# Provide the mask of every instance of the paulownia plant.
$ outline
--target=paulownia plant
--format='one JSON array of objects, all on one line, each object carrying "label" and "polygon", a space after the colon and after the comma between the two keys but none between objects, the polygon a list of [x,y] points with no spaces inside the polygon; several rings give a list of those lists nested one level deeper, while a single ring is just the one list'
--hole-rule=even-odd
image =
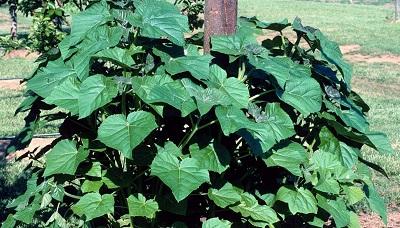
[{"label": "paulownia plant", "polygon": [[[365,160],[360,150],[364,146],[369,146],[384,154],[392,153],[392,149],[385,135],[370,130],[366,117],[369,107],[350,87],[351,68],[343,59],[337,44],[329,40],[317,29],[303,25],[299,19],[271,23],[252,18],[239,18],[236,34],[212,37],[210,54],[202,53],[202,34],[189,34],[188,20],[171,2],[160,0],[138,0],[134,1],[98,1],[73,18],[71,33],[60,44],[57,50],[42,56],[39,68],[27,81],[26,98],[16,112],[27,112],[26,125],[9,149],[10,153],[27,145],[35,131],[46,122],[61,120],[60,137],[43,149],[29,154],[32,177],[28,182],[26,192],[8,204],[9,214],[2,227],[35,222],[35,226],[69,227],[74,226],[99,227],[317,227],[327,225],[339,227],[360,227],[354,205],[363,200],[386,221],[386,207],[371,181],[371,168],[384,173],[380,167]],[[264,34],[278,34],[273,38],[265,38]],[[293,41],[283,35],[292,33]]]}]

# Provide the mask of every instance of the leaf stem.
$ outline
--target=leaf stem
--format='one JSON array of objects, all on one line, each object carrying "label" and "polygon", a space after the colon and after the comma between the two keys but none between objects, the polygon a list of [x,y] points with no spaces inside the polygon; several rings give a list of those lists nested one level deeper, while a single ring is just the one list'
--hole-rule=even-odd
[{"label": "leaf stem", "polygon": [[64,190],[64,194],[69,197],[74,199],[78,199],[78,201],[81,197],[82,196],[77,196],[69,193],[65,191]]},{"label": "leaf stem", "polygon": [[252,101],[262,96],[271,92],[274,92],[275,90],[276,89],[272,89],[270,90],[264,91],[249,98],[249,101]]},{"label": "leaf stem", "polygon": [[218,120],[214,120],[210,122],[199,127],[198,128],[197,130],[201,130],[205,128],[218,122]]},{"label": "leaf stem", "polygon": [[201,120],[201,118],[198,118],[197,122],[196,123],[193,127],[190,133],[187,137],[184,137],[182,141],[179,145],[179,148],[182,148],[186,146],[186,145],[191,139],[199,129],[198,126]]}]

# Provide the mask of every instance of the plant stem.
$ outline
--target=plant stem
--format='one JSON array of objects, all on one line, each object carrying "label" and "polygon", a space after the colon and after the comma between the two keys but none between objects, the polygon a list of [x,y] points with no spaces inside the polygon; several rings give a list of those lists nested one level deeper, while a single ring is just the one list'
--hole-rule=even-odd
[{"label": "plant stem", "polygon": [[238,78],[241,82],[245,77],[246,66],[244,61],[243,60],[241,56],[239,59],[239,63]]},{"label": "plant stem", "polygon": [[272,90],[268,90],[255,95],[251,97],[250,97],[249,101],[252,101],[262,96],[271,92],[273,92],[276,90],[274,89],[270,89]]},{"label": "plant stem", "polygon": [[214,120],[210,122],[199,127],[198,128],[197,130],[201,130],[205,128],[218,122],[218,120]]},{"label": "plant stem", "polygon": [[182,142],[179,144],[179,148],[182,148],[186,146],[186,145],[199,129],[198,126],[201,120],[201,118],[198,118],[197,122],[196,123],[193,127],[189,135],[187,136],[189,137],[184,137]]},{"label": "plant stem", "polygon": [[82,197],[74,195],[69,193],[65,191],[64,190],[64,194],[69,197],[71,198],[78,199],[78,200]]}]

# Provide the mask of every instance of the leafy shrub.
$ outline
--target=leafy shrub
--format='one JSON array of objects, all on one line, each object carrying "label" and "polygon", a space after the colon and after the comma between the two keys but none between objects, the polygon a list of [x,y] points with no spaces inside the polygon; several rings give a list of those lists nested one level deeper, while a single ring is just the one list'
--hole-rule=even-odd
[{"label": "leafy shrub", "polygon": [[[143,0],[130,5],[113,2],[100,1],[74,17],[71,32],[59,45],[59,52],[47,53],[37,71],[27,82],[28,95],[17,112],[28,111],[26,125],[9,151],[11,152],[28,144],[40,121],[64,120],[60,128],[61,137],[48,147],[33,156],[32,170],[33,174],[27,185],[27,191],[8,205],[11,213],[4,224],[30,223],[34,217],[46,225],[65,226],[66,219],[76,221],[76,225],[128,227],[229,227],[302,226],[322,227],[328,220],[336,227],[359,227],[353,205],[363,199],[386,221],[386,208],[371,180],[370,167],[384,173],[381,168],[363,159],[360,148],[365,145],[385,154],[393,152],[385,134],[370,131],[366,116],[369,108],[357,94],[350,89],[351,68],[343,59],[337,44],[328,40],[319,30],[302,25],[300,19],[270,23],[251,18],[241,18],[236,35],[212,37],[212,54],[202,54],[198,33],[185,40],[184,33],[188,31],[188,19],[167,1]],[[274,31],[281,35],[271,39],[265,39],[260,43],[255,39],[265,31]],[[62,113],[42,116],[41,111],[56,108],[64,109]],[[292,41],[283,35],[282,30],[294,32],[298,39]]]},{"label": "leafy shrub", "polygon": [[180,6],[182,12],[186,15],[187,15],[189,22],[189,26],[191,30],[197,29],[202,27],[204,23],[204,18],[203,20],[202,16],[204,13],[204,0],[175,0],[174,4],[178,6]]},{"label": "leafy shrub", "polygon": [[61,26],[64,19],[64,14],[63,9],[57,8],[51,4],[46,4],[46,6],[42,8],[37,9],[33,16],[31,31],[28,37],[31,43],[30,46],[32,49],[41,53],[44,53],[57,46],[61,41],[65,35],[63,31]]},{"label": "leafy shrub", "polygon": [[10,35],[5,35],[7,36],[0,36],[0,48],[4,50],[6,52],[10,52],[8,51],[24,48],[26,48],[26,40],[22,39],[17,40],[13,39]]}]

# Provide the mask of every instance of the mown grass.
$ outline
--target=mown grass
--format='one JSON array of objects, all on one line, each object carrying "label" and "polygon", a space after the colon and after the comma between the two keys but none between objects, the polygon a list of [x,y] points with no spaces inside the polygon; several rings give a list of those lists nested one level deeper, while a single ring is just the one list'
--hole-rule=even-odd
[{"label": "mown grass", "polygon": [[[23,99],[22,92],[18,91],[3,89],[0,88],[0,137],[10,137],[14,136],[19,133],[19,131],[23,128],[24,124],[24,113],[16,115],[18,116],[14,116],[15,111]],[[54,133],[58,132],[58,127],[60,123],[59,121],[53,121],[55,122],[48,123],[41,125],[36,134],[50,133]]]},{"label": "mown grass", "polygon": [[[391,3],[394,1],[392,0],[353,0],[353,4],[357,4],[374,5],[382,5],[386,4]],[[324,3],[337,3],[350,4],[350,1],[348,0],[300,0],[303,1],[312,1]]]},{"label": "mown grass", "polygon": [[21,78],[25,78],[30,76],[33,72],[37,66],[37,65],[33,60],[21,58],[16,58],[6,59],[2,58],[4,59],[0,59],[0,79]]},{"label": "mown grass", "polygon": [[367,5],[353,4],[353,5],[337,3],[323,3],[311,1],[281,0],[239,0],[240,15],[251,16],[255,15],[262,19],[270,21],[276,21],[285,18],[292,20],[297,16],[301,18],[304,24],[319,28],[331,38],[341,44],[357,44],[362,47],[361,52],[365,54],[382,54],[387,53],[400,54],[399,36],[400,30],[400,23],[392,23],[385,18],[392,17],[393,10],[388,9],[381,5]]},{"label": "mown grass", "polygon": [[373,130],[380,131],[386,133],[390,139],[395,153],[391,155],[380,154],[368,147],[364,147],[362,151],[364,158],[383,167],[389,176],[389,179],[378,173],[374,172],[374,181],[378,190],[384,198],[387,203],[393,205],[400,205],[400,131],[399,127],[400,119],[400,65],[388,64],[358,64],[354,66],[354,73],[355,73],[353,85],[354,90],[358,92],[365,100],[369,104],[371,109],[368,118],[371,124],[370,127]]}]

